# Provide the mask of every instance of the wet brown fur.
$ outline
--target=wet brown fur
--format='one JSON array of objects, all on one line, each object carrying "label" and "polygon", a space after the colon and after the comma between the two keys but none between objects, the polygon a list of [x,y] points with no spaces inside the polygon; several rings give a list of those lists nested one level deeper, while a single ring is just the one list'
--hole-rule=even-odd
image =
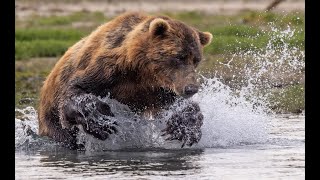
[{"label": "wet brown fur", "polygon": [[[141,112],[149,110],[159,109],[167,103],[173,103],[164,99],[159,99],[159,87],[163,88],[173,92],[178,95],[183,95],[183,87],[188,84],[196,83],[195,74],[195,69],[202,58],[202,50],[204,46],[210,43],[212,35],[208,33],[204,33],[183,23],[164,16],[149,16],[139,13],[126,13],[109,22],[102,25],[90,34],[71,47],[66,52],[57,63],[44,83],[41,92],[39,112],[39,135],[48,136],[60,141],[70,141],[72,137],[69,132],[69,126],[67,122],[62,122],[59,116],[60,108],[63,104],[65,100],[77,94],[69,92],[71,86],[81,87],[85,92],[93,94],[97,96],[104,96],[110,93],[111,97]],[[160,21],[155,23],[154,28],[149,25],[156,20]]]}]

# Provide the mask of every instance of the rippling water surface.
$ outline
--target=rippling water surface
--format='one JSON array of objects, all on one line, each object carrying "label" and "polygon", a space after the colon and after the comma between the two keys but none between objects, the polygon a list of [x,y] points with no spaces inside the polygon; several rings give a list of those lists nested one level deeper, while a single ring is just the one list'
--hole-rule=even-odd
[{"label": "rippling water surface", "polygon": [[16,164],[16,179],[113,179],[136,179],[140,178],[153,179],[161,178],[164,179],[190,179],[194,178],[215,179],[304,179],[305,175],[305,155],[304,116],[277,116],[270,119],[270,137],[266,142],[252,145],[239,145],[226,147],[183,149],[132,149],[112,151],[94,152],[77,152],[71,151],[57,147],[53,147],[49,149],[33,151],[29,152],[25,151],[16,152],[15,156]]}]

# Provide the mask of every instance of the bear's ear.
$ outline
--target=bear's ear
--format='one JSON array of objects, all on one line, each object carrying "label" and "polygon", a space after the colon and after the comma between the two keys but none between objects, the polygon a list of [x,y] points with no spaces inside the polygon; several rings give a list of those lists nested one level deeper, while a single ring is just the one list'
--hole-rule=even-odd
[{"label": "bear's ear", "polygon": [[155,36],[162,35],[169,29],[169,24],[165,20],[160,18],[157,18],[155,19],[150,23],[149,30],[150,33]]},{"label": "bear's ear", "polygon": [[209,45],[211,43],[213,35],[212,37],[212,34],[209,32],[198,32],[200,40],[200,43],[204,46]]}]

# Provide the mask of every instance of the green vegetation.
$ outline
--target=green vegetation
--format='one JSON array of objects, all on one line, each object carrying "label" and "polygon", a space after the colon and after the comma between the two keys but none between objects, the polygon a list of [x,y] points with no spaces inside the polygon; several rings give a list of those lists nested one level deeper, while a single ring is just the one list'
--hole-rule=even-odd
[{"label": "green vegetation", "polygon": [[48,40],[36,40],[32,41],[16,41],[15,46],[15,57],[17,60],[22,59],[28,59],[32,57],[54,57],[63,55],[63,54],[67,49],[67,48],[73,44],[74,44],[74,41],[68,41]]},{"label": "green vegetation", "polygon": [[60,56],[72,45],[91,32],[91,31],[104,22],[106,22],[110,19],[105,17],[102,12],[95,12],[91,13],[83,11],[78,12],[65,16],[56,16],[44,17],[35,15],[25,20],[16,20],[15,43],[15,60],[25,60],[30,58],[39,57],[56,57]]},{"label": "green vegetation", "polygon": [[170,13],[166,13],[167,15],[183,21],[196,27],[203,31],[210,31],[213,35],[213,42],[205,50],[205,52],[212,55],[219,54],[231,54],[240,50],[246,51],[247,50],[252,50],[256,48],[262,48],[266,46],[270,38],[274,36],[277,32],[271,32],[272,27],[282,30],[286,30],[290,25],[291,29],[297,30],[293,37],[285,39],[284,43],[288,43],[292,47],[298,47],[304,50],[304,15],[300,13],[278,14],[272,13],[249,11],[238,15],[232,16],[208,15],[204,13],[198,12]]},{"label": "green vegetation", "polygon": [[296,85],[292,85],[282,89],[277,90],[271,95],[270,100],[271,108],[272,108],[277,112],[289,112],[298,113],[302,112],[305,108],[305,89],[304,85],[300,84]]},{"label": "green vegetation", "polygon": [[83,32],[72,29],[63,29],[65,30],[57,29],[17,29],[15,33],[15,56],[16,60],[27,59],[34,57],[54,57],[61,56],[67,49],[69,47],[80,39],[85,36]]},{"label": "green vegetation", "polygon": [[[91,12],[81,11],[62,16],[54,16],[44,17],[36,14],[24,19],[16,19],[15,44],[16,74],[16,106],[21,107],[29,105],[36,106],[38,101],[39,90],[43,81],[55,63],[64,53],[69,47],[87,35],[101,24],[111,19],[113,17],[105,17],[102,12]],[[235,75],[235,70],[231,70],[221,64],[230,60],[230,55],[236,52],[256,49],[263,50],[269,41],[277,32],[272,31],[271,28],[275,28],[279,30],[284,30],[289,28],[295,30],[294,36],[289,38],[284,38],[284,42],[303,51],[305,47],[305,16],[301,13],[295,13],[283,14],[268,12],[245,11],[235,15],[212,15],[193,11],[191,12],[178,12],[180,13],[166,12],[162,13],[196,27],[202,31],[210,31],[213,35],[213,41],[209,46],[205,48],[204,54],[206,59],[198,69],[212,72],[212,70],[219,71],[226,81]],[[275,90],[274,95],[270,98],[270,102],[276,112],[300,112],[304,107],[304,85],[299,83],[296,85],[287,86]],[[240,70],[247,62],[239,58],[232,63]],[[280,46],[284,43],[280,40],[271,41],[276,45]],[[237,83],[241,81],[241,77],[237,77],[237,82],[232,80],[232,83]]]},{"label": "green vegetation", "polygon": [[39,99],[39,93],[43,82],[50,71],[53,67],[57,60],[57,58],[43,58],[41,59],[32,59],[25,61],[17,61],[15,64],[15,105],[20,108],[24,107],[29,106],[37,107]]},{"label": "green vegetation", "polygon": [[30,28],[26,29],[17,29],[15,32],[15,40],[18,41],[24,41],[43,40],[54,40],[67,41],[65,40],[71,41],[69,40],[78,41],[83,35],[84,37],[84,33],[75,29],[35,29]]},{"label": "green vegetation", "polygon": [[262,12],[250,11],[242,15],[242,17],[244,22],[248,24],[257,24],[264,25],[268,23],[274,23],[275,25],[283,27],[289,25],[298,26],[304,28],[304,23],[305,25],[304,18],[304,14],[300,13],[302,12],[297,12],[286,14],[278,14],[271,12]]}]

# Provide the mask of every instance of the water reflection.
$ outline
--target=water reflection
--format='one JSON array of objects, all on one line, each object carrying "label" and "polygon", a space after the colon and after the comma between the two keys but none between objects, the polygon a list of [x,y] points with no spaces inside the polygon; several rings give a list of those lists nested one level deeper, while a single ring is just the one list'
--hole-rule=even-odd
[{"label": "water reflection", "polygon": [[[150,175],[155,174],[159,175],[162,171],[166,173],[175,171],[179,172],[179,175],[182,175],[199,170],[202,167],[197,162],[203,153],[202,149],[167,150],[161,149],[153,150],[130,150],[97,152],[94,153],[78,152],[61,153],[57,152],[40,152],[41,157],[40,161],[43,167],[50,167],[59,168],[63,167],[63,171],[75,173],[79,172],[84,173],[93,173],[97,176],[97,173],[110,174],[116,173],[120,171],[124,173],[133,173],[137,175],[147,174]],[[190,171],[184,171],[186,170],[192,170]]]}]

